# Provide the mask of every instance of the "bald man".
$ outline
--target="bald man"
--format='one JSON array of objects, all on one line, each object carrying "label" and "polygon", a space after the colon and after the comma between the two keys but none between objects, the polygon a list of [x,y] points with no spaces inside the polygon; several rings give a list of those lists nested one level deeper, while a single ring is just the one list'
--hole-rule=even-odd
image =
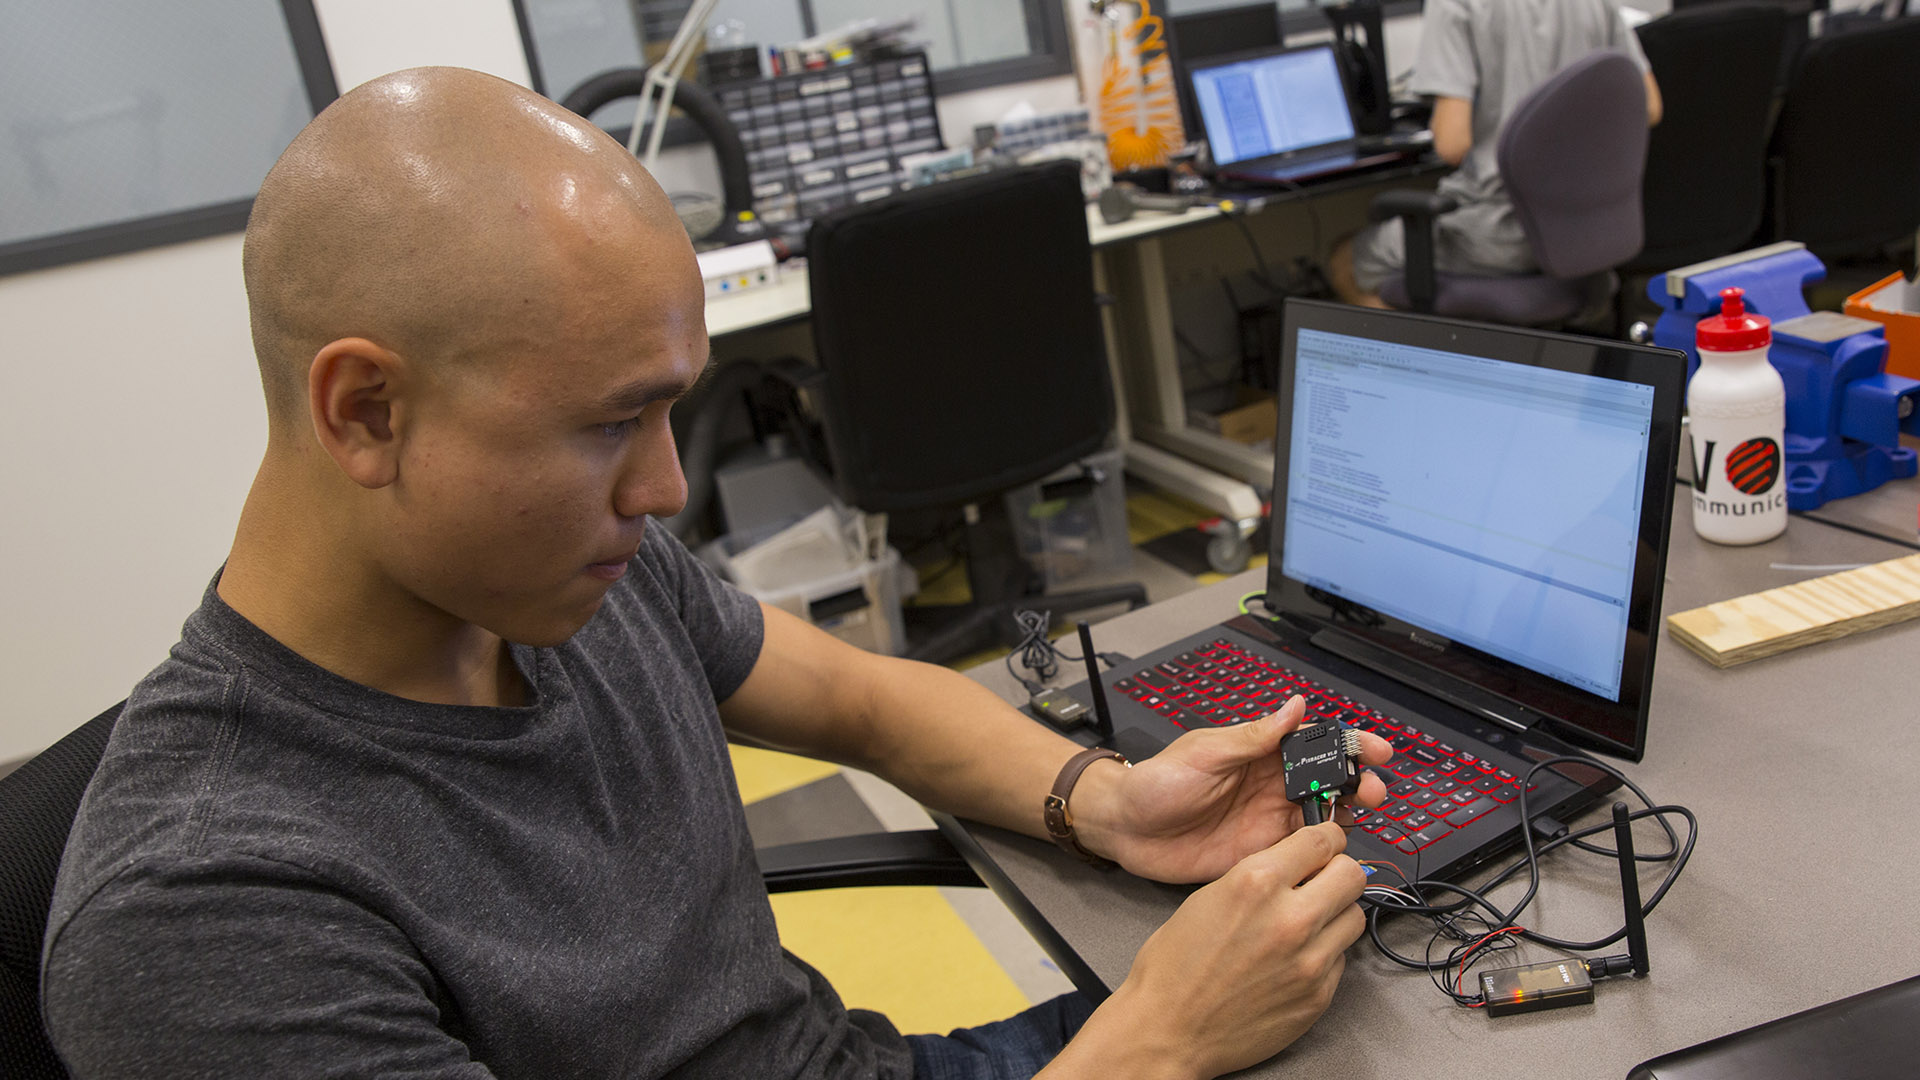
[{"label": "bald man", "polygon": [[[340,98],[295,140],[262,185],[246,235],[244,269],[270,438],[230,553],[168,659],[133,691],[76,821],[54,897],[44,964],[45,1021],[75,1077],[710,1077],[1213,1076],[1271,1056],[1324,1010],[1359,931],[1361,877],[1335,824],[1306,828],[1283,797],[1275,746],[1301,720],[1300,702],[1243,728],[1192,734],[1136,769],[1108,760],[1087,767],[1069,801],[1078,843],[1135,873],[1173,882],[1207,882],[1141,950],[1128,980],[1096,1011],[1075,994],[959,1037],[903,1036],[882,1016],[845,1008],[822,976],[781,950],[725,752],[730,733],[880,773],[929,805],[1042,837],[1045,793],[1077,750],[954,672],[860,652],[719,582],[651,519],[679,511],[686,493],[667,418],[707,362],[702,286],[690,246],[661,190],[617,143],[537,95],[475,72],[426,68],[380,78]],[[1383,793],[1370,776],[1359,801],[1376,806]]]}]

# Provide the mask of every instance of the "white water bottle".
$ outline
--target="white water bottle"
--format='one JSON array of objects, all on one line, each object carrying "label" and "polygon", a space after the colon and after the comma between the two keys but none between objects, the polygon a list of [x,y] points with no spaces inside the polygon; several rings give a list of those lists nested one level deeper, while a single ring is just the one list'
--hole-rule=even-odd
[{"label": "white water bottle", "polygon": [[1693,522],[1697,534],[1710,541],[1726,544],[1755,544],[1780,535],[1787,527],[1786,466],[1784,445],[1785,395],[1782,379],[1767,358],[1771,340],[1770,319],[1745,311],[1742,288],[1723,289],[1721,314],[1698,322],[1696,344],[1700,362],[1687,393],[1693,474]]}]

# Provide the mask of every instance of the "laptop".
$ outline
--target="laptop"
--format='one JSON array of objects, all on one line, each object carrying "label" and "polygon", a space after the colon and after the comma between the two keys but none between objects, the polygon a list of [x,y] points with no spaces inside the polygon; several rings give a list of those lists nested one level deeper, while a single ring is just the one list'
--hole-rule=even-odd
[{"label": "laptop", "polygon": [[1362,138],[1357,136],[1350,98],[1334,46],[1324,43],[1289,48],[1265,48],[1190,64],[1188,80],[1219,179],[1254,185],[1286,185],[1335,173],[1398,161],[1418,154],[1431,140],[1423,133]]},{"label": "laptop", "polygon": [[1873,1080],[1911,1074],[1920,1055],[1920,977],[1913,977],[1642,1062],[1629,1073],[1628,1080],[1773,1080]]},{"label": "laptop", "polygon": [[[1637,761],[1644,755],[1685,373],[1681,353],[1624,343],[1293,299],[1284,306],[1267,590],[1243,606],[1250,612],[1102,673],[1119,752],[1141,761],[1184,732],[1256,720],[1300,693],[1312,718],[1357,726],[1386,738],[1397,752],[1379,771],[1389,794],[1380,810],[1358,813],[1347,851],[1357,859],[1388,860],[1411,877],[1455,877],[1520,842],[1519,786],[1532,764],[1551,756],[1599,751]],[[1548,833],[1598,801],[1618,784],[1599,770],[1572,765],[1536,776],[1528,807]],[[1089,705],[1093,696],[1084,681],[1068,690]]]}]

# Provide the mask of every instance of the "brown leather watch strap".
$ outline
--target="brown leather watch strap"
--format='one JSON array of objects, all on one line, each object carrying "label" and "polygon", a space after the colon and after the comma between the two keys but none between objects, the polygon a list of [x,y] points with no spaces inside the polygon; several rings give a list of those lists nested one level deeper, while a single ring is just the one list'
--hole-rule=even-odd
[{"label": "brown leather watch strap", "polygon": [[1075,834],[1068,802],[1074,787],[1084,770],[1096,761],[1111,759],[1130,766],[1130,762],[1122,755],[1110,749],[1096,747],[1084,750],[1074,756],[1064,765],[1044,803],[1043,818],[1047,831],[1056,844],[1069,853],[1097,867],[1111,867],[1113,863],[1094,854],[1080,844]]}]

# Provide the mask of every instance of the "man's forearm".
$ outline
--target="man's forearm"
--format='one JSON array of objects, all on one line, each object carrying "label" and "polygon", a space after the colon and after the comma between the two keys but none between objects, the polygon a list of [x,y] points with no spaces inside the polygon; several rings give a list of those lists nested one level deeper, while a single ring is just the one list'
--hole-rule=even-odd
[{"label": "man's forearm", "polygon": [[[1042,810],[1044,799],[1060,769],[1082,747],[1032,721],[977,682],[949,669],[908,661],[889,661],[876,665],[866,701],[858,706],[867,743],[858,762],[930,807],[1030,835],[1045,837]],[[1070,804],[1078,820],[1091,821],[1102,815],[1089,812],[1102,798],[1118,763],[1097,763],[1085,772]],[[1082,842],[1099,851],[1097,835],[1082,835]]]}]

